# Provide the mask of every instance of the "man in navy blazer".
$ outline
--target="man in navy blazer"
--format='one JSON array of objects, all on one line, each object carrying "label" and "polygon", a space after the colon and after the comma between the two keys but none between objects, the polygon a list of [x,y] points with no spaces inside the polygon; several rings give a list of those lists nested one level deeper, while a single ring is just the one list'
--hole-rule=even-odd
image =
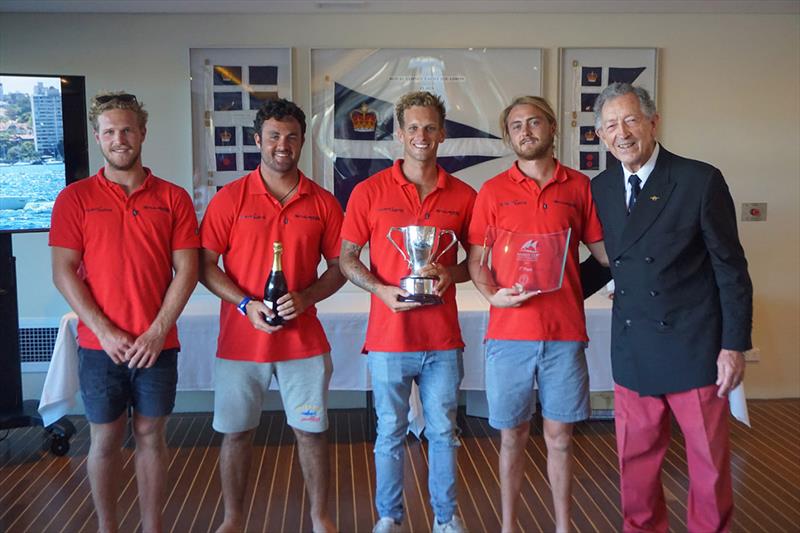
[{"label": "man in navy blazer", "polygon": [[685,437],[690,480],[687,525],[689,531],[729,531],[733,507],[731,483],[727,393],[740,383],[744,374],[744,352],[751,347],[752,287],[737,231],[733,201],[720,171],[709,164],[680,157],[665,150],[655,139],[659,118],[653,101],[644,89],[617,82],[603,89],[595,104],[596,131],[611,153],[620,161],[593,179],[592,192],[604,230],[605,243],[615,284],[613,309],[611,358],[615,385],[615,417],[624,531],[668,531],[667,512],[660,477],[661,464],[669,443],[670,411],[674,415]]}]

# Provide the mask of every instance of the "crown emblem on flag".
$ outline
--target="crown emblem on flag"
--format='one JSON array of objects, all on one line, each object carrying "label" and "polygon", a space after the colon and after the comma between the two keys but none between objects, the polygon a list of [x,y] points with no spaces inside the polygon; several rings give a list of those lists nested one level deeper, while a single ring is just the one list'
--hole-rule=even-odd
[{"label": "crown emblem on flag", "polygon": [[593,70],[588,72],[586,77],[589,82],[596,82],[598,79],[598,75],[596,71]]},{"label": "crown emblem on flag", "polygon": [[366,102],[362,102],[359,109],[353,110],[350,114],[350,119],[355,132],[374,132],[377,125],[377,113],[369,108]]},{"label": "crown emblem on flag", "polygon": [[589,130],[588,130],[584,133],[584,137],[586,141],[592,142],[596,139],[596,135],[595,130],[591,129]]},{"label": "crown emblem on flag", "polygon": [[232,134],[227,130],[223,130],[220,134],[220,140],[224,143],[228,143],[230,142],[232,138]]}]

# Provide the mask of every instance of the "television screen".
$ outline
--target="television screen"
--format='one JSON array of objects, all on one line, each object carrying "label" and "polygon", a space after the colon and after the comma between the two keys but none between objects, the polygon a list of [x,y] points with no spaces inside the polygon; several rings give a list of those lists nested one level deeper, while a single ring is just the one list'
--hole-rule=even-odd
[{"label": "television screen", "polygon": [[85,79],[81,76],[0,74],[0,233],[43,231],[49,230],[53,204],[59,192],[68,184],[88,175],[88,148]]}]

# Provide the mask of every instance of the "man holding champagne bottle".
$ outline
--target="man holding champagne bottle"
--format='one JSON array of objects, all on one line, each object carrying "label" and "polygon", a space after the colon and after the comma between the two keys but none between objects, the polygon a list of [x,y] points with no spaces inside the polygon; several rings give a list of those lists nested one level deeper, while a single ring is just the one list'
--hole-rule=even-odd
[{"label": "man holding champagne bottle", "polygon": [[[254,171],[220,189],[211,201],[201,225],[201,282],[222,299],[215,376],[214,429],[225,434],[219,457],[226,517],[218,532],[244,530],[244,496],[251,461],[253,433],[260,420],[263,398],[273,376],[278,380],[287,420],[297,439],[299,457],[309,497],[313,532],[335,531],[327,509],[328,482],[327,419],[327,394],[332,369],[329,344],[313,305],[335,293],[345,282],[338,265],[342,211],[334,196],[301,173],[297,167],[306,131],[305,114],[296,104],[280,98],[263,104],[255,119],[255,141],[261,152],[261,163]],[[323,256],[328,268],[318,277],[317,268]],[[222,255],[223,269],[217,265]]]}]

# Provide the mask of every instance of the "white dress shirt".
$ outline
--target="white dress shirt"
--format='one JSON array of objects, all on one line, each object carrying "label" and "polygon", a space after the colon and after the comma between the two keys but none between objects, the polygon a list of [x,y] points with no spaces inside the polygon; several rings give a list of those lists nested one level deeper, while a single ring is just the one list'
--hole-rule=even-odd
[{"label": "white dress shirt", "polygon": [[632,188],[629,182],[629,177],[635,174],[640,180],[640,190],[644,189],[646,181],[656,165],[657,158],[660,150],[659,143],[656,143],[654,150],[647,162],[636,172],[632,172],[623,165],[622,165],[624,184],[626,193],[625,198],[625,205],[629,204],[630,197]]}]

